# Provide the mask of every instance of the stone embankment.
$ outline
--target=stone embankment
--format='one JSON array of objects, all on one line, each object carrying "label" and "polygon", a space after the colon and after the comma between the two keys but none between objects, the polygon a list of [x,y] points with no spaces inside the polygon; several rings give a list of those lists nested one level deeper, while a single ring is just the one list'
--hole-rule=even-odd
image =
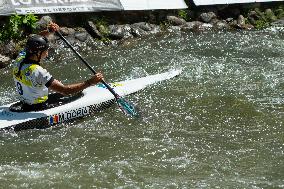
[{"label": "stone embankment", "polygon": [[[251,8],[230,7],[226,6],[222,7],[211,7],[195,8],[191,10],[159,11],[150,11],[103,13],[96,13],[71,16],[69,15],[56,15],[42,16],[38,22],[38,26],[39,30],[46,28],[46,24],[51,21],[58,23],[61,27],[60,32],[74,45],[79,47],[98,48],[111,45],[118,45],[130,39],[141,38],[147,36],[169,31],[178,32],[200,32],[210,30],[248,30],[257,29],[270,26],[275,26],[284,27],[284,12],[281,6],[272,10],[269,6],[264,8],[259,4],[253,4]],[[0,43],[0,68],[6,67],[16,57],[19,50],[24,47],[25,40],[16,42],[12,40]],[[64,43],[55,35],[51,35],[49,38],[53,48],[57,48]]]}]

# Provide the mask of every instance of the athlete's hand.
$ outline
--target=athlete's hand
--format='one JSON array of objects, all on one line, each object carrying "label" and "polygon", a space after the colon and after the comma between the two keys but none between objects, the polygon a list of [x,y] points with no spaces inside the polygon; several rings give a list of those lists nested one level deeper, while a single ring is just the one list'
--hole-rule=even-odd
[{"label": "athlete's hand", "polygon": [[50,32],[54,32],[59,31],[59,26],[55,23],[51,22],[48,26],[48,31]]},{"label": "athlete's hand", "polygon": [[93,85],[94,85],[102,81],[103,79],[104,81],[104,77],[102,73],[99,72],[93,76],[92,77],[92,78],[88,80],[88,83],[92,84]]}]

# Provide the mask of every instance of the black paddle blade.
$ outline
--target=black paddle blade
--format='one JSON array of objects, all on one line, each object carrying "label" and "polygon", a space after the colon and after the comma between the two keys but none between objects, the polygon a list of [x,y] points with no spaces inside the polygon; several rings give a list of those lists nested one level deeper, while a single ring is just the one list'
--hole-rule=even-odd
[{"label": "black paddle blade", "polygon": [[135,106],[130,102],[129,102],[123,98],[121,97],[120,96],[117,100],[118,105],[120,108],[124,113],[125,114],[129,116],[135,117],[139,117],[139,114],[137,108],[135,108]]}]

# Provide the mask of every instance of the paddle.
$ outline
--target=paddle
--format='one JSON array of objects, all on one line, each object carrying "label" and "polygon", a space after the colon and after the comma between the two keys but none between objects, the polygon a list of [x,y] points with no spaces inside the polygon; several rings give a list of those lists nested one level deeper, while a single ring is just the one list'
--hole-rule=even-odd
[{"label": "paddle", "polygon": [[[134,105],[130,102],[129,102],[125,99],[120,96],[113,90],[109,84],[108,84],[103,80],[101,81],[105,86],[114,96],[118,105],[120,108],[124,113],[125,114],[129,116],[135,117],[139,116],[138,112]],[[67,45],[80,59],[93,73],[94,74],[96,74],[97,73],[83,57],[79,54],[67,40],[66,38],[62,36],[62,34],[58,31],[56,31],[56,33]]]}]

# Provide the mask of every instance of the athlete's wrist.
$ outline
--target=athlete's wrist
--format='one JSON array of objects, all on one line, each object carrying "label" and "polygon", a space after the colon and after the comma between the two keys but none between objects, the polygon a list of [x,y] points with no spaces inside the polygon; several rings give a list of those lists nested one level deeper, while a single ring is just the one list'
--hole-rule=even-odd
[{"label": "athlete's wrist", "polygon": [[91,86],[93,84],[89,81],[91,80],[87,80],[84,82],[87,87]]}]

